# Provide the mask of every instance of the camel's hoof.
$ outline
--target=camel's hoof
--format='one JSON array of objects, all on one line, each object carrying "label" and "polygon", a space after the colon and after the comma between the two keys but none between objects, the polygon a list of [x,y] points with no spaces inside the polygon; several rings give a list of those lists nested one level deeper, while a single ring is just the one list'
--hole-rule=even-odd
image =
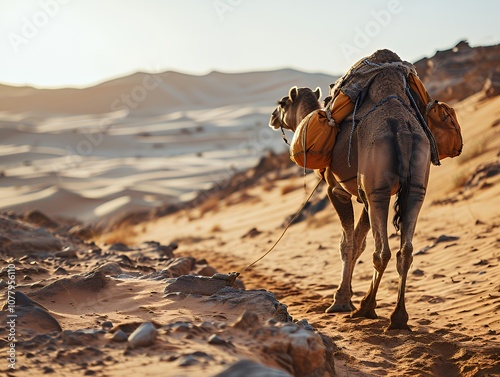
[{"label": "camel's hoof", "polygon": [[333,304],[325,310],[325,313],[333,313],[350,312],[354,310],[355,310],[355,308],[351,301],[347,304],[343,304],[335,303]]},{"label": "camel's hoof", "polygon": [[401,330],[412,331],[408,325],[406,323],[390,322],[389,326],[387,327],[386,331],[391,330]]},{"label": "camel's hoof", "polygon": [[350,318],[360,318],[377,319],[378,317],[374,309],[364,310],[361,308],[352,312],[350,316],[352,317]]}]

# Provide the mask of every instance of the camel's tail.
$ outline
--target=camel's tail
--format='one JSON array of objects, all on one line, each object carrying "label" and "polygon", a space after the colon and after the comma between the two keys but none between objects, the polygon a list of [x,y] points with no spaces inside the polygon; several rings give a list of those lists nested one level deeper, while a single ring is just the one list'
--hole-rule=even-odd
[{"label": "camel's tail", "polygon": [[395,141],[395,145],[398,157],[398,163],[399,187],[396,196],[396,200],[394,206],[395,214],[393,220],[393,224],[397,231],[399,231],[401,222],[407,212],[411,178],[410,165],[411,161],[413,140],[411,132],[406,125],[393,118],[388,118],[388,124],[394,135]]}]

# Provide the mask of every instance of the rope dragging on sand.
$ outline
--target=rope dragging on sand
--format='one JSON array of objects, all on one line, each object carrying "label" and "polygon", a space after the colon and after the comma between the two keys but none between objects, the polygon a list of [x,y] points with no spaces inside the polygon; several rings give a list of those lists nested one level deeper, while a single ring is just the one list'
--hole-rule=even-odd
[{"label": "rope dragging on sand", "polygon": [[256,260],[244,268],[240,273],[236,273],[238,276],[248,269],[253,266],[265,257],[270,253],[271,253],[281,240],[289,228],[298,217],[317,189],[322,181],[320,178],[317,183],[310,193],[306,200],[304,202],[289,222],[278,239],[275,242],[265,253]]}]

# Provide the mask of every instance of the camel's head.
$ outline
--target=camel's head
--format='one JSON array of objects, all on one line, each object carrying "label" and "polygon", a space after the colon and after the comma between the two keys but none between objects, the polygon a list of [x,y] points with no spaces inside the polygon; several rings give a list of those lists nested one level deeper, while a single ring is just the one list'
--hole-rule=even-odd
[{"label": "camel's head", "polygon": [[321,91],[319,87],[314,91],[308,88],[298,88],[295,86],[290,89],[289,94],[278,101],[278,105],[271,115],[269,124],[271,128],[278,129],[282,128],[294,131],[300,122],[300,120],[312,111],[320,108],[319,99],[321,96]]}]

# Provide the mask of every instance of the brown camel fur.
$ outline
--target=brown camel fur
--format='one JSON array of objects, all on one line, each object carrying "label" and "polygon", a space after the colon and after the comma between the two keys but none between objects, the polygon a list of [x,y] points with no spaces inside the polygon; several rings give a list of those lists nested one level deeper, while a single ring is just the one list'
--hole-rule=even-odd
[{"label": "brown camel fur", "polygon": [[[429,141],[415,115],[411,113],[410,102],[406,94],[404,81],[400,70],[390,66],[378,74],[370,85],[366,95],[356,114],[357,125],[353,135],[350,165],[347,159],[352,122],[352,114],[341,123],[333,153],[331,166],[327,168],[324,177],[328,186],[327,194],[339,216],[343,232],[340,244],[340,251],[342,262],[342,276],[332,305],[325,311],[329,313],[352,311],[352,317],[376,318],[376,296],[382,276],[391,257],[387,232],[387,223],[391,196],[397,194],[395,224],[401,231],[400,249],[397,253],[397,270],[400,276],[399,280],[397,305],[391,315],[388,329],[408,329],[408,316],[405,306],[405,288],[408,271],[412,263],[412,242],[418,215],[424,200],[430,169],[430,148]],[[280,100],[270,119],[270,126],[276,129],[281,127],[294,131],[302,119],[313,110],[320,108],[319,98],[320,94],[319,87],[314,93],[311,89],[293,87],[287,96]],[[366,247],[366,237],[371,225],[376,248],[373,254],[374,275],[369,288],[357,310],[352,303],[351,282],[355,263]],[[401,60],[397,55],[387,50],[379,50],[367,59],[373,62],[381,63]],[[353,196],[365,206],[356,225],[351,198]],[[390,99],[382,103],[389,96],[398,96],[402,101]]]}]

